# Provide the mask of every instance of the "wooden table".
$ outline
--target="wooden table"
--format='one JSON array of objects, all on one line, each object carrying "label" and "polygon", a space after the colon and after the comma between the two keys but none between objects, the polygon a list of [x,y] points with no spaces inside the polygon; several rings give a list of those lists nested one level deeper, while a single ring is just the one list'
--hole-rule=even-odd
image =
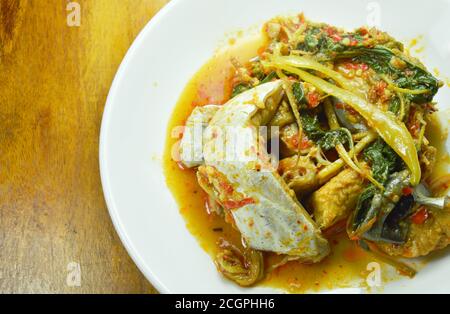
[{"label": "wooden table", "polygon": [[152,293],[157,292],[141,274],[124,249],[111,223],[104,200],[99,174],[98,153],[100,123],[107,94],[116,71],[124,55],[137,34],[167,0],[80,0],[74,1],[8,0],[0,0],[0,293]]}]

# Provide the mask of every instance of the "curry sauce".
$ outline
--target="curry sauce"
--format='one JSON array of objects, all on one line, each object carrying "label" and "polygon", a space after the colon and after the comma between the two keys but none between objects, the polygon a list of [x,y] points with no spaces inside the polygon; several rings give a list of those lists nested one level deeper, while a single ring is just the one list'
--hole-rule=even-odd
[{"label": "curry sauce", "polygon": [[[188,229],[196,238],[201,246],[213,259],[218,251],[217,242],[221,239],[225,239],[237,246],[241,246],[241,240],[239,232],[217,215],[209,211],[207,203],[207,195],[198,184],[194,169],[185,169],[172,159],[172,153],[176,151],[177,145],[180,139],[180,135],[173,131],[176,127],[183,126],[194,107],[210,104],[223,104],[230,98],[232,87],[230,81],[233,75],[233,68],[229,61],[231,56],[244,63],[256,55],[266,44],[260,37],[240,43],[234,41],[226,50],[217,52],[213,58],[203,66],[187,85],[174,109],[167,131],[167,139],[164,157],[164,169],[168,186],[179,206],[180,212],[184,218]],[[349,287],[367,287],[366,278],[372,270],[371,263],[378,262],[381,266],[383,283],[398,277],[392,268],[380,262],[374,256],[358,247],[356,243],[350,241],[345,233],[345,228],[341,228],[341,232],[327,236],[331,246],[331,254],[320,263],[307,265],[296,262],[290,262],[267,273],[265,279],[259,284],[297,293]],[[434,119],[429,130],[431,142],[441,150],[440,155],[441,166],[436,167],[437,171],[445,171],[444,163],[448,161],[445,151],[445,139],[442,128],[438,126],[437,119]],[[280,260],[274,253],[265,253],[265,263],[266,271]]]}]

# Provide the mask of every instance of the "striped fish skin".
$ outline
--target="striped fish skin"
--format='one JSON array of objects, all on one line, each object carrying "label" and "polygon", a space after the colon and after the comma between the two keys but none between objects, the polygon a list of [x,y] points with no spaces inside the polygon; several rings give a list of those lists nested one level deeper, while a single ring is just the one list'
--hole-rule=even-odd
[{"label": "striped fish skin", "polygon": [[305,262],[317,262],[324,258],[330,251],[328,243],[310,216],[296,198],[294,193],[279,175],[275,166],[271,164],[270,157],[258,134],[258,126],[267,125],[276,112],[284,94],[282,82],[279,80],[258,86],[237,96],[219,108],[210,121],[203,134],[203,166],[210,171],[202,171],[203,185],[208,185],[209,193],[215,193],[214,198],[222,205],[235,226],[240,232],[246,244],[253,249],[288,255]]}]

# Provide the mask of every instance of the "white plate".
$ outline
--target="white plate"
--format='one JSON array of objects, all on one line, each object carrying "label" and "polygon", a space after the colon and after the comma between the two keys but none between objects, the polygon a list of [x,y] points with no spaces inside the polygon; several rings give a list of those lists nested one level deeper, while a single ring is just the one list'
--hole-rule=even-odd
[{"label": "white plate", "polygon": [[[268,291],[264,288],[242,289],[220,277],[210,259],[187,230],[173,198],[166,186],[161,163],[168,120],[182,90],[193,75],[212,55],[227,33],[261,24],[266,20],[281,14],[293,14],[303,11],[311,19],[349,28],[379,21],[382,28],[403,41],[423,34],[426,50],[420,55],[430,69],[440,68],[441,77],[450,76],[450,39],[448,33],[450,26],[450,2],[445,0],[423,1],[400,0],[378,1],[348,0],[340,1],[320,0],[172,0],[158,15],[154,17],[140,34],[126,55],[111,87],[104,114],[101,132],[100,161],[103,188],[109,211],[117,231],[129,253],[142,272],[161,293],[231,293]],[[384,292],[450,292],[450,256],[445,256],[433,262],[413,280],[403,280],[387,285]],[[450,103],[449,87],[444,87],[437,98],[441,105]]]}]

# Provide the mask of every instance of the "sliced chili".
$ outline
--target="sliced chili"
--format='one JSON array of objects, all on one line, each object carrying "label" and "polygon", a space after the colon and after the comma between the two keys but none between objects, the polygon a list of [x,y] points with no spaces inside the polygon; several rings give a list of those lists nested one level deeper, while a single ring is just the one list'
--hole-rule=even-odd
[{"label": "sliced chili", "polygon": [[405,196],[411,195],[413,192],[414,191],[413,188],[409,187],[406,187],[402,189],[402,194]]},{"label": "sliced chili", "polygon": [[256,201],[252,198],[244,198],[244,199],[236,201],[237,200],[228,200],[224,202],[223,201],[223,205],[226,209],[230,210],[237,209],[250,204],[254,204],[255,202]]},{"label": "sliced chili", "polygon": [[416,213],[411,216],[411,219],[414,224],[420,225],[424,224],[427,219],[429,218],[429,214],[428,210],[424,207],[422,206]]}]

